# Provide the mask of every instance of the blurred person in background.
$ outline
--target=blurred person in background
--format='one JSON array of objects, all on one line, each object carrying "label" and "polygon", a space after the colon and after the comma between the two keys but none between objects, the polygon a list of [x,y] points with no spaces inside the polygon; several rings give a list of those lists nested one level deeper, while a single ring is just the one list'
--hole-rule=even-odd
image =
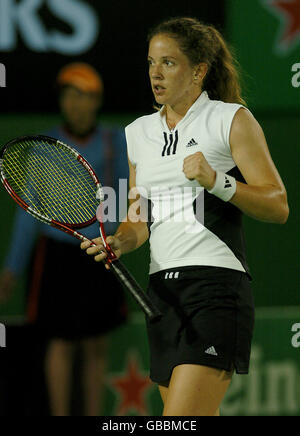
[{"label": "blurred person in background", "polygon": [[[78,250],[78,242],[70,236],[39,222],[18,207],[15,219],[11,244],[0,279],[0,303],[8,299],[20,276],[29,263],[26,306],[28,323],[35,326],[39,333],[49,341],[45,359],[45,369],[51,414],[62,416],[69,415],[71,410],[72,372],[75,351],[79,345],[82,350],[82,382],[85,410],[84,414],[91,416],[99,415],[101,411],[101,390],[104,380],[109,332],[126,321],[127,308],[123,290],[116,278],[101,265],[96,265]],[[44,133],[61,140],[79,150],[96,171],[103,179],[104,185],[112,187],[117,191],[119,179],[128,177],[125,136],[123,130],[115,128],[105,128],[97,123],[97,115],[103,100],[103,82],[97,71],[86,63],[73,63],[65,66],[59,73],[57,79],[60,107],[63,118],[63,123]],[[94,238],[99,235],[99,228],[96,223],[84,230],[87,237]],[[109,233],[117,228],[117,223],[107,222],[106,227]],[[74,274],[78,270],[82,271],[82,275]]]}]

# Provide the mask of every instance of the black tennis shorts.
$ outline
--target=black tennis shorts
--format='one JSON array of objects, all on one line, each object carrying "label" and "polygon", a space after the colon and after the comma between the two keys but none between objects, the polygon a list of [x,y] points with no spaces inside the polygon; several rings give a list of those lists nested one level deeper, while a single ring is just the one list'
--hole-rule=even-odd
[{"label": "black tennis shorts", "polygon": [[236,270],[207,266],[196,266],[169,269],[150,275],[148,293],[151,299],[164,315],[159,321],[150,322],[147,318],[147,328],[150,350],[150,378],[157,383],[168,383],[174,367],[181,364],[197,364],[230,371],[235,369],[237,374],[248,374],[250,353],[254,324],[254,302],[249,278],[247,274]]}]

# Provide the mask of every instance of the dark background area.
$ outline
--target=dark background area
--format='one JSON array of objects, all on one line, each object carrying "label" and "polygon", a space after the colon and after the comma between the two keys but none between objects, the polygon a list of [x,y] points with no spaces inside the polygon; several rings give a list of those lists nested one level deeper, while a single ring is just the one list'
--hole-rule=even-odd
[{"label": "dark background area", "polygon": [[[61,54],[58,48],[47,48],[42,51],[34,51],[29,46],[28,42],[24,41],[23,32],[13,25],[17,22],[13,20],[8,27],[15,30],[17,35],[17,46],[13,51],[7,52],[0,51],[0,62],[6,64],[7,74],[7,88],[1,90],[1,100],[6,102],[1,105],[0,111],[5,113],[10,112],[57,112],[56,94],[53,92],[57,71],[67,62],[78,60],[90,63],[96,67],[102,74],[105,86],[105,100],[103,110],[109,113],[122,112],[141,113],[148,113],[151,109],[152,97],[147,75],[147,34],[150,28],[165,18],[183,15],[201,17],[203,21],[217,25],[221,31],[224,27],[224,17],[225,5],[223,0],[202,1],[188,0],[183,2],[175,1],[163,1],[153,0],[149,2],[136,0],[122,1],[95,1],[89,0],[80,2],[91,7],[98,27],[98,36],[93,45],[83,53],[75,54]],[[46,44],[53,31],[57,31],[72,38],[72,28],[69,21],[60,19],[49,8],[50,1],[43,1],[40,7],[33,14],[43,28],[43,33]]]}]

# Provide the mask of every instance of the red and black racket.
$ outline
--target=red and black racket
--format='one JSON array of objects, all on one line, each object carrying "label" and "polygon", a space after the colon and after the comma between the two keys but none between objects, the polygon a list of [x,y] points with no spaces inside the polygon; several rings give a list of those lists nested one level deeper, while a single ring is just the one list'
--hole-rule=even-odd
[{"label": "red and black racket", "polygon": [[20,137],[12,140],[2,147],[0,154],[0,170],[2,183],[9,194],[20,206],[37,219],[69,234],[82,241],[90,240],[76,230],[86,227],[95,222],[98,216],[101,237],[107,253],[106,263],[119,280],[130,292],[147,316],[152,320],[159,318],[161,314],[126,268],[119,260],[106,242],[106,236],[103,224],[99,216],[99,205],[104,199],[101,183],[94,171],[86,160],[73,148],[54,138],[40,135]]}]

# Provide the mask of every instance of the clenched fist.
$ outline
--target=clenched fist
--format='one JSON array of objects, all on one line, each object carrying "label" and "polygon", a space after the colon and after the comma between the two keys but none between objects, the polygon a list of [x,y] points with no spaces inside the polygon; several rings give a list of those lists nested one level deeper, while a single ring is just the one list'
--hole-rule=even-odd
[{"label": "clenched fist", "polygon": [[183,171],[186,177],[190,180],[197,180],[201,186],[208,190],[212,189],[215,183],[216,177],[216,171],[211,168],[204,156],[202,152],[197,152],[197,153],[190,155],[184,159],[183,164]]}]

